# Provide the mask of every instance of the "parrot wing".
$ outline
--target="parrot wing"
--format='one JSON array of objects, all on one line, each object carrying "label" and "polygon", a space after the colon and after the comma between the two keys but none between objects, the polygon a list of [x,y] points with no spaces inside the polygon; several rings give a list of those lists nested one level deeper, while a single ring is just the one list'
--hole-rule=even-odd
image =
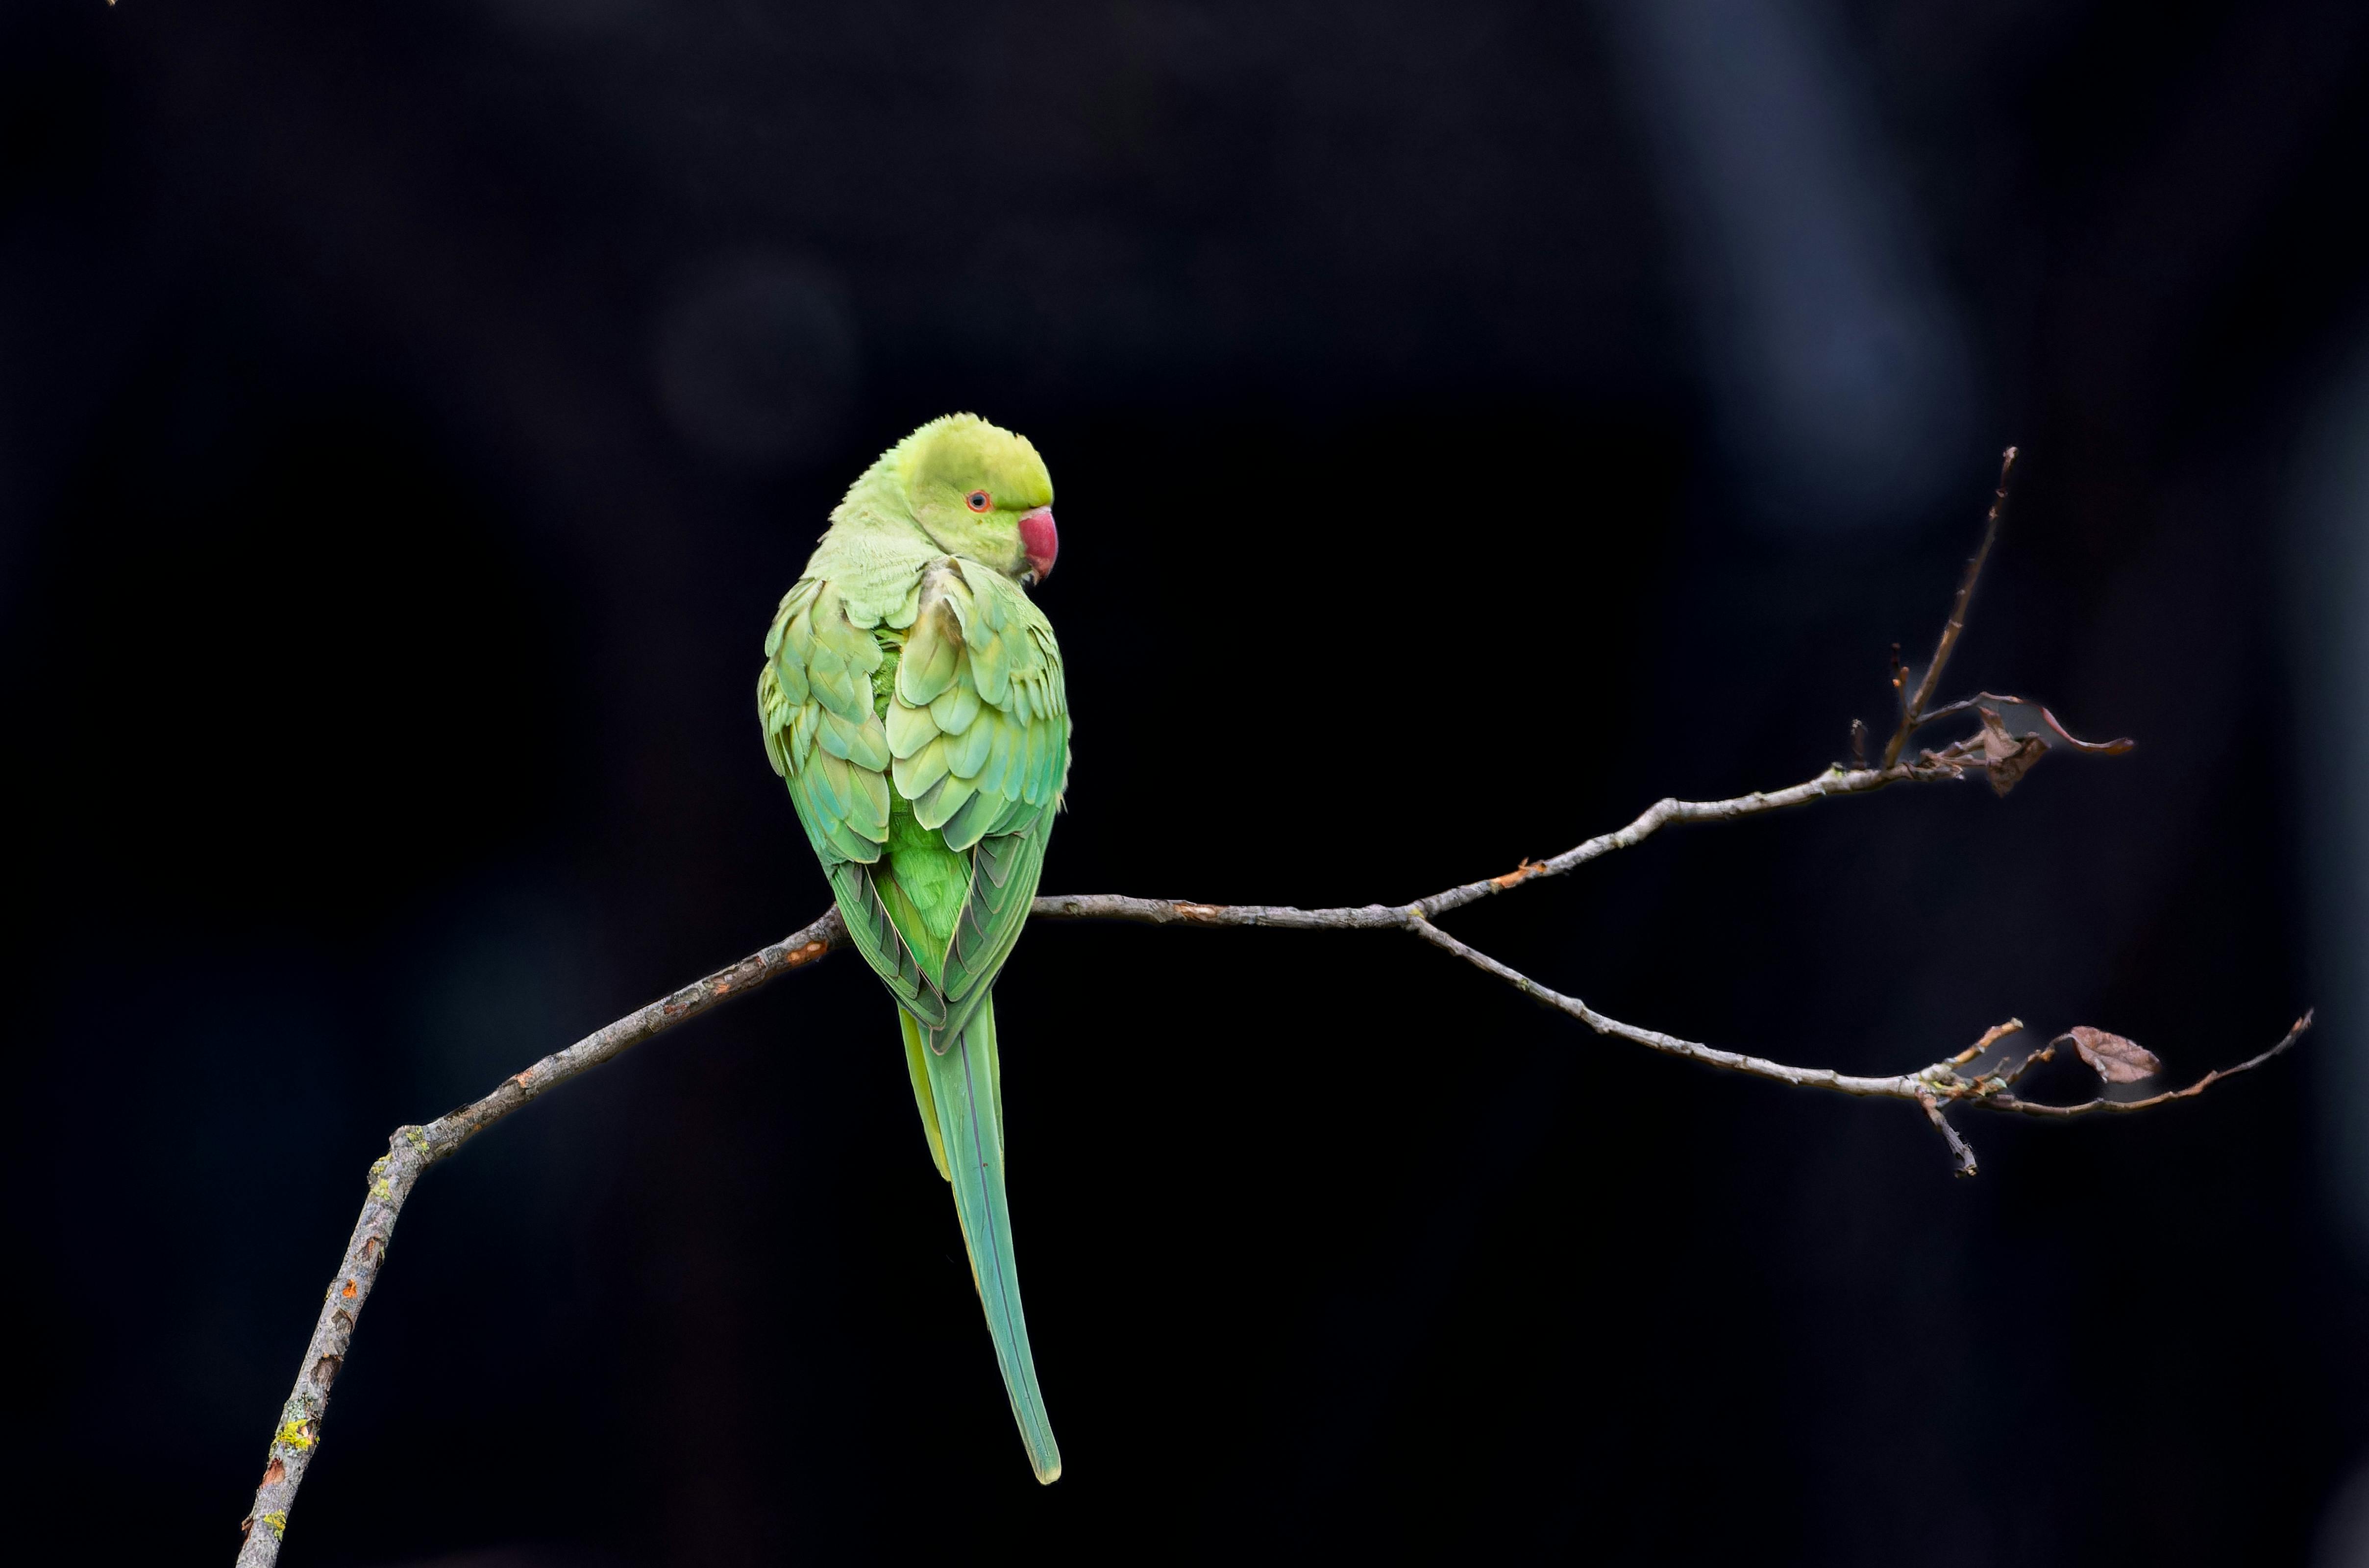
[{"label": "parrot wing", "polygon": [[785,594],[765,642],[758,691],[761,721],[769,761],[787,784],[794,807],[833,887],[834,896],[853,944],[902,1004],[923,1019],[943,1019],[943,1002],[898,935],[869,874],[887,846],[891,806],[887,735],[876,705],[873,677],[886,658],[872,625],[859,624],[841,595],[827,580],[806,578]]},{"label": "parrot wing", "polygon": [[1046,838],[1068,776],[1069,717],[1059,647],[1049,624],[1015,583],[978,564],[944,556],[926,567],[902,615],[864,616],[825,579],[804,579],[784,597],[769,637],[758,692],[769,754],[824,865],[855,946],[921,1027],[932,1052],[944,1052],[987,992],[1023,929],[1040,875]]}]

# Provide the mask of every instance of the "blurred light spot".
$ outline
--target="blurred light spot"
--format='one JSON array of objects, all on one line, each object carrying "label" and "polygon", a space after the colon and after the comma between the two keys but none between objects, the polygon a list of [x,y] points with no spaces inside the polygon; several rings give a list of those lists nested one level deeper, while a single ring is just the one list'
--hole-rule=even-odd
[{"label": "blurred light spot", "polygon": [[852,313],[837,280],[818,264],[779,253],[753,252],[726,257],[694,271],[666,299],[657,316],[654,367],[662,404],[673,426],[698,452],[731,465],[752,468],[796,464],[828,451],[840,430],[859,368],[857,335]]},{"label": "blurred light spot", "polygon": [[2337,1490],[2320,1521],[2311,1559],[2312,1568],[2369,1568],[2369,1458],[2355,1466],[2348,1480]]},{"label": "blurred light spot", "polygon": [[2309,998],[2321,1011],[2306,1060],[2322,1116],[2322,1170],[2333,1187],[2331,1202],[2359,1264],[2369,1267],[2369,352],[2329,400],[2299,462],[2296,512],[2290,531],[2287,583],[2295,612],[2287,618],[2297,674],[2296,784],[2305,800],[2305,854],[2313,937]]},{"label": "blurred light spot", "polygon": [[1690,303],[1723,434],[1763,521],[1806,532],[1911,522],[1958,482],[1969,434],[1970,376],[1961,328],[1915,242],[1913,219],[1883,177],[1876,131],[1845,65],[1791,0],[1600,0],[1608,32],[1658,155],[1664,199],[1681,244]]}]

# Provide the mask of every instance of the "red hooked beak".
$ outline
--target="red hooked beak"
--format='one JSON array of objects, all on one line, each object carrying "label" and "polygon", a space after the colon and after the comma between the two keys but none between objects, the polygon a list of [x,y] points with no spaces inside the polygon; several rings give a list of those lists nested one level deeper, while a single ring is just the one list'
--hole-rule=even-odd
[{"label": "red hooked beak", "polygon": [[1041,582],[1049,576],[1058,555],[1059,541],[1054,517],[1049,507],[1043,507],[1025,513],[1018,521],[1018,532],[1029,564],[1031,579]]}]

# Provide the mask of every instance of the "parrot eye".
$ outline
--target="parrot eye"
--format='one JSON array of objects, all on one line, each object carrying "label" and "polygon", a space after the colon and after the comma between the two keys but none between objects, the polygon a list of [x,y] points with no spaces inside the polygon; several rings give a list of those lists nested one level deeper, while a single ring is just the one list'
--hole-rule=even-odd
[{"label": "parrot eye", "polygon": [[967,507],[975,513],[983,513],[989,510],[992,504],[990,493],[983,489],[971,491],[965,498]]}]

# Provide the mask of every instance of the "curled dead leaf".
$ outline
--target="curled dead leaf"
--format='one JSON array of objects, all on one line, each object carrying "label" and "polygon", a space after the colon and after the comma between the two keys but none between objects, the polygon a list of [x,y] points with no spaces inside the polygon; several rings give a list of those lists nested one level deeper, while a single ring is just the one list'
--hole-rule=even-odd
[{"label": "curled dead leaf", "polygon": [[2156,1074],[2162,1069],[2159,1059],[2151,1052],[2124,1037],[2089,1026],[2075,1026],[2059,1039],[2070,1038],[2082,1059],[2108,1083],[2138,1082]]},{"label": "curled dead leaf", "polygon": [[2005,796],[2020,779],[2049,751],[2048,742],[2039,736],[2017,736],[2008,730],[1997,710],[1984,706],[1976,708],[1983,726],[1982,741],[1986,772],[1996,795]]}]

